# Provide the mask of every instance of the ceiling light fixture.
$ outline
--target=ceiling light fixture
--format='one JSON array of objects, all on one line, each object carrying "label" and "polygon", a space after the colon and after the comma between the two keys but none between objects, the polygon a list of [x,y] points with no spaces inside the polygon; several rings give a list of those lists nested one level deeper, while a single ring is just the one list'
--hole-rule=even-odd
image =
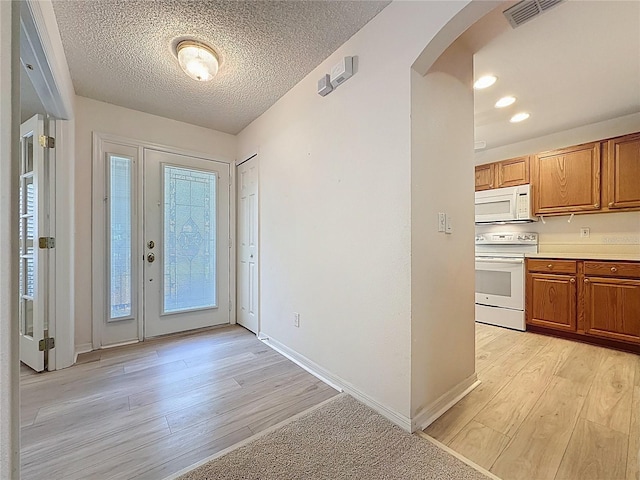
[{"label": "ceiling light fixture", "polygon": [[516,123],[521,122],[529,118],[530,114],[525,112],[521,112],[511,117],[510,122],[512,123]]},{"label": "ceiling light fixture", "polygon": [[483,89],[491,86],[497,81],[497,77],[492,75],[487,75],[480,77],[473,85],[474,89]]},{"label": "ceiling light fixture", "polygon": [[507,96],[500,98],[495,104],[495,108],[503,108],[511,105],[516,102],[516,98],[512,96]]},{"label": "ceiling light fixture", "polygon": [[197,41],[191,40],[186,40],[179,43],[176,47],[176,51],[179,63],[184,72],[193,79],[199,81],[210,81],[217,74],[219,63],[216,53],[209,47]]}]

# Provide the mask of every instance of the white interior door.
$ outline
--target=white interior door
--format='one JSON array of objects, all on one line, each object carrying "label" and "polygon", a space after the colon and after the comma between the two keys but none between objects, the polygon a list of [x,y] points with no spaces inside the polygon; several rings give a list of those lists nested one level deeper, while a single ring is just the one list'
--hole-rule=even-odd
[{"label": "white interior door", "polygon": [[44,134],[44,121],[42,115],[36,115],[21,125],[21,152],[19,250],[20,260],[20,304],[19,308],[20,336],[20,360],[37,372],[44,371],[44,352],[39,350],[39,341],[43,339],[47,328],[45,315],[46,307],[47,249],[39,249],[38,238],[47,234],[47,206],[45,186],[45,150],[39,143],[39,137]]},{"label": "white interior door", "polygon": [[149,337],[229,323],[230,319],[229,284],[229,202],[230,172],[228,164],[153,150],[144,149],[144,336]]},{"label": "white interior door", "polygon": [[254,333],[258,333],[259,323],[259,309],[258,258],[259,254],[258,243],[258,160],[256,156],[237,167],[237,270],[237,322]]}]

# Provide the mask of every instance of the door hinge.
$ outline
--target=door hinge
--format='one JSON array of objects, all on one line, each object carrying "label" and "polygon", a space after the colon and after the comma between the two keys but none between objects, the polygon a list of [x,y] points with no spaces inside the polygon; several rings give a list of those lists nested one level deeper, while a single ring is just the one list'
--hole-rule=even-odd
[{"label": "door hinge", "polygon": [[229,304],[229,310],[231,313],[232,309],[232,302],[230,299]]},{"label": "door hinge", "polygon": [[229,248],[232,248],[232,240],[233,239],[229,238]]},{"label": "door hinge", "polygon": [[55,339],[52,337],[47,337],[39,341],[39,351],[47,351],[52,349],[55,348]]},{"label": "door hinge", "polygon": [[39,237],[39,248],[42,249],[51,249],[55,248],[55,238],[53,237]]},{"label": "door hinge", "polygon": [[55,138],[53,137],[48,136],[44,135],[40,135],[39,138],[39,143],[42,147],[51,149],[55,148]]}]

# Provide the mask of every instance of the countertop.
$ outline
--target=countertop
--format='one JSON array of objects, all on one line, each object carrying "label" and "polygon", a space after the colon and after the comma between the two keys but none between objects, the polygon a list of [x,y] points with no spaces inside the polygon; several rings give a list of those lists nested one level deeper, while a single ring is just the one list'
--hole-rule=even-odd
[{"label": "countertop", "polygon": [[534,253],[526,254],[525,257],[530,258],[568,259],[583,260],[600,260],[623,261],[640,261],[640,253],[636,254],[630,253],[622,253],[618,254],[614,253],[563,253],[541,252],[539,253]]}]

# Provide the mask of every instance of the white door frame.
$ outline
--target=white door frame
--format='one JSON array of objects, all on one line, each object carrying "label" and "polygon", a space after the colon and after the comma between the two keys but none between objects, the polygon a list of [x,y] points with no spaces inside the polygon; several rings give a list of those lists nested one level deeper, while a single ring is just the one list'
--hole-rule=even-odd
[{"label": "white door frame", "polygon": [[[56,346],[48,355],[49,370],[65,368],[75,363],[74,274],[74,171],[75,135],[74,110],[75,94],[51,2],[44,2],[36,0],[26,0],[19,3],[20,15],[20,54],[22,61],[36,66],[33,70],[26,71],[47,113],[56,119],[48,134],[56,139],[56,146],[50,153],[50,157],[56,159],[50,163],[51,206],[50,213],[50,235],[56,238],[56,248],[50,252],[49,297],[49,336],[55,338]],[[57,289],[56,285],[65,286]]]},{"label": "white door frame", "polygon": [[[106,266],[105,217],[103,205],[105,196],[104,166],[103,161],[105,151],[104,144],[109,143],[138,148],[137,191],[143,192],[143,178],[144,150],[147,149],[208,160],[228,164],[233,172],[233,160],[218,156],[130,138],[106,133],[93,132],[93,141],[92,206],[92,346],[93,350],[129,343],[135,343],[144,339],[143,322],[143,301],[138,301],[138,337],[125,342],[108,345],[102,345],[102,326],[105,314],[106,294],[105,268]],[[229,290],[230,302],[236,296],[234,255],[231,249],[229,267]],[[131,253],[137,258],[136,267],[140,273],[136,283],[140,293],[143,289],[143,276],[144,260],[140,248]],[[233,184],[233,174],[231,174],[229,189],[230,225],[235,225],[235,204],[232,199],[235,190]],[[235,302],[231,302],[230,323],[235,323]],[[143,239],[143,222],[138,221],[137,238]],[[235,229],[230,228],[231,247],[235,244]],[[143,212],[142,195],[138,195],[138,212]]]}]

